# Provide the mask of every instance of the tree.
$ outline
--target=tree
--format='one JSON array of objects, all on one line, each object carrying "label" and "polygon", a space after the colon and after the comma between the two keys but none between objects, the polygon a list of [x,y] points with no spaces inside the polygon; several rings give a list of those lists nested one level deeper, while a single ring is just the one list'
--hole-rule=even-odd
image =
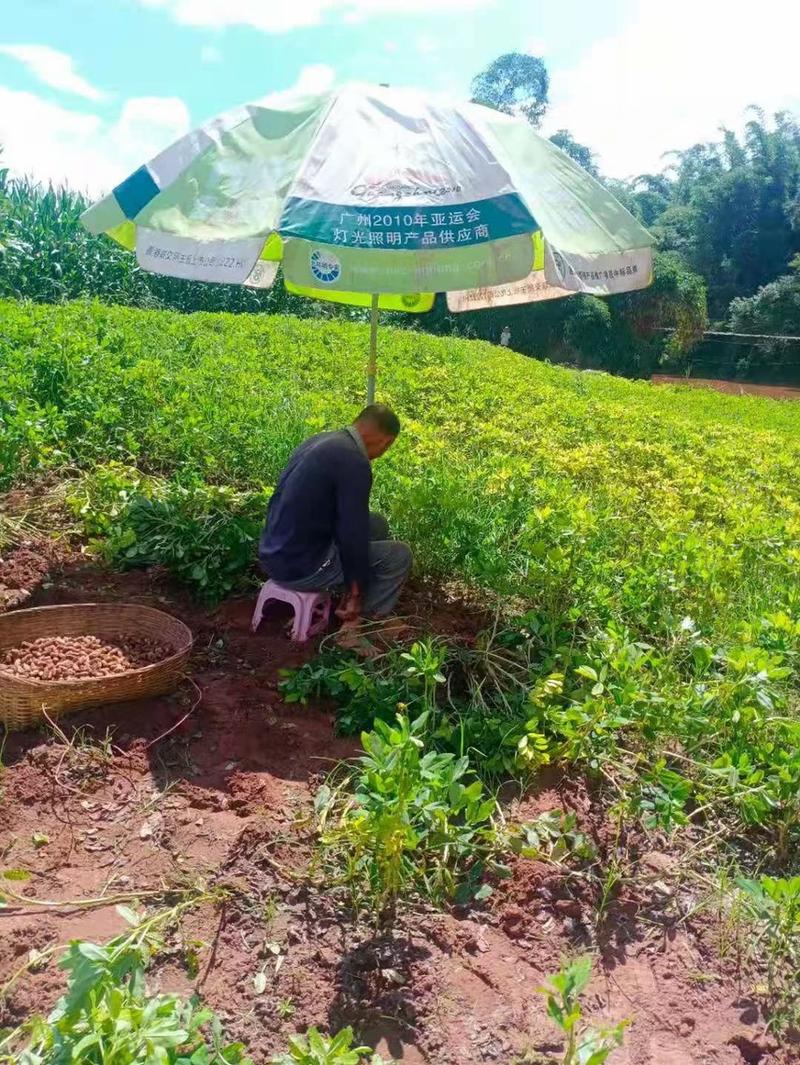
[{"label": "tree", "polygon": [[[614,182],[612,190],[616,196],[621,197],[621,191],[617,187],[622,185],[627,195],[623,201],[636,216],[648,227],[653,226],[670,207],[674,197],[674,186],[668,174],[643,174],[628,182]],[[612,183],[606,182],[611,187]]]},{"label": "tree", "polygon": [[779,334],[800,336],[800,254],[790,264],[792,272],[762,287],[752,297],[735,299],[731,304],[728,325],[733,332],[758,334]]},{"label": "tree", "polygon": [[761,111],[753,108],[753,117],[746,125],[743,139],[723,128],[719,143],[698,144],[683,152],[673,153],[673,201],[655,221],[663,248],[682,252],[691,264],[708,282],[712,313],[718,318],[723,318],[732,299],[748,295],[785,272],[789,259],[800,250],[800,230],[795,223],[800,185],[800,126],[785,112],[774,115],[771,125]]},{"label": "tree", "polygon": [[498,342],[502,328],[508,324],[512,335],[512,347],[519,352],[540,358],[637,377],[649,376],[662,362],[673,365],[681,363],[707,327],[706,289],[703,281],[676,255],[659,253],[655,256],[653,284],[646,290],[602,298],[579,294],[553,300],[448,316],[443,296],[432,314],[420,316],[419,327],[438,333],[459,335]]},{"label": "tree", "polygon": [[577,142],[571,133],[565,129],[560,129],[550,136],[549,140],[557,146],[595,178],[599,177],[594,154],[590,148]]},{"label": "tree", "polygon": [[[761,288],[751,297],[734,299],[731,304],[727,323],[732,332],[800,337],[800,254],[790,264],[792,273],[778,278]],[[737,369],[742,376],[767,369],[771,377],[796,381],[800,372],[800,341],[775,339],[744,345],[739,349]]]},{"label": "tree", "polygon": [[533,56],[515,52],[502,55],[496,59],[482,72],[473,79],[472,86],[473,102],[487,106],[511,115],[520,115],[526,118],[534,127],[538,127],[548,105],[549,75],[543,59]]}]

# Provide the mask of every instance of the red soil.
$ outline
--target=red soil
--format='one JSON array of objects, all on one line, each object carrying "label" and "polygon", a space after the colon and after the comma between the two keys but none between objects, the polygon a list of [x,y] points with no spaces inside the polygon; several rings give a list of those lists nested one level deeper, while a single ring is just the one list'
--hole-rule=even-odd
[{"label": "red soil", "polygon": [[653,374],[650,379],[656,384],[683,385],[701,388],[709,388],[729,394],[738,395],[757,395],[777,399],[787,399],[796,400],[800,399],[800,388],[781,386],[760,385],[747,382],[742,382],[714,379],[688,378],[684,376],[676,376]]}]

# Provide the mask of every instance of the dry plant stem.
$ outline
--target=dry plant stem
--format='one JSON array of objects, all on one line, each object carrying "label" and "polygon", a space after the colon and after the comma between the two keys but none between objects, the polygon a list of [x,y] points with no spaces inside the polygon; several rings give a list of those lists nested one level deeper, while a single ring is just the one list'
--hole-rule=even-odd
[{"label": "dry plant stem", "polygon": [[11,899],[19,905],[3,907],[8,912],[17,912],[24,906],[37,908],[50,909],[89,909],[135,901],[143,899],[157,898],[176,893],[176,888],[166,888],[157,890],[141,891],[134,891],[88,899],[55,901],[49,900],[40,900],[17,894],[4,886],[0,889],[0,893],[5,898]]},{"label": "dry plant stem", "polygon": [[203,692],[191,677],[184,678],[193,688],[196,694],[195,700],[190,708],[179,720],[163,733],[154,739],[148,742],[144,749],[147,750],[151,748],[156,744],[162,741],[181,726],[196,710],[203,698]]}]

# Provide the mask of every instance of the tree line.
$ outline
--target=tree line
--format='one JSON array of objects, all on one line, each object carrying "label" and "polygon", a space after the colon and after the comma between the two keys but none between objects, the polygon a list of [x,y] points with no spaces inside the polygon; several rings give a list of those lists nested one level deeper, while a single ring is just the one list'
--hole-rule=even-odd
[{"label": "tree line", "polygon": [[[441,296],[432,312],[423,316],[397,316],[398,325],[496,340],[506,324],[511,330],[513,348],[526,353],[633,376],[649,375],[656,367],[685,367],[707,325],[739,333],[800,335],[800,124],[785,112],[769,117],[754,107],[741,135],[723,128],[717,140],[665,153],[663,170],[623,181],[602,176],[591,147],[578,143],[569,130],[558,130],[549,139],[600,181],[655,235],[657,247],[654,284],[646,291],[601,299],[583,296],[506,309],[450,315]],[[279,282],[267,291],[183,281],[144,273],[131,255],[106,238],[84,232],[78,221],[88,203],[83,194],[65,187],[41,186],[31,179],[14,177],[0,164],[0,295],[56,303],[86,295],[142,307],[169,307],[183,311],[212,310],[360,317],[364,312],[292,297]],[[548,112],[549,74],[542,58],[513,52],[497,58],[472,81],[474,101],[520,116],[538,128]],[[730,372],[753,376],[763,366],[780,366],[791,376],[800,357],[800,344],[765,341],[735,349]]]}]

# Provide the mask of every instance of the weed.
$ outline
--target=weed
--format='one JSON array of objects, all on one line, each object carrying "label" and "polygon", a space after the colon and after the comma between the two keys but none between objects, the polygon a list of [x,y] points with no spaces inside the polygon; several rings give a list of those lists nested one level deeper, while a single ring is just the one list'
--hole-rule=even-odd
[{"label": "weed", "polygon": [[200,952],[206,945],[202,940],[192,939],[183,941],[183,959],[187,974],[191,980],[196,979],[200,971]]},{"label": "weed", "polygon": [[290,998],[279,1000],[277,1007],[278,1016],[283,1020],[291,1018],[294,1014],[296,1010],[293,1000]]},{"label": "weed", "polygon": [[311,1027],[305,1035],[296,1035],[289,1038],[289,1051],[272,1059],[272,1065],[358,1065],[367,1061],[374,1065],[382,1065],[380,1057],[374,1054],[370,1047],[362,1046],[354,1046],[354,1033],[350,1027],[343,1029],[333,1037],[327,1037],[321,1034],[316,1027]]},{"label": "weed", "polygon": [[270,892],[264,901],[263,906],[263,919],[266,930],[274,923],[279,911],[280,901],[278,896],[274,892]]},{"label": "weed", "polygon": [[612,1026],[592,1026],[584,1022],[580,997],[591,979],[592,963],[590,957],[583,957],[572,962],[550,977],[548,983],[538,990],[546,996],[548,1015],[567,1037],[562,1065],[603,1065],[613,1050],[622,1045],[624,1030],[629,1022],[624,1021]]}]

